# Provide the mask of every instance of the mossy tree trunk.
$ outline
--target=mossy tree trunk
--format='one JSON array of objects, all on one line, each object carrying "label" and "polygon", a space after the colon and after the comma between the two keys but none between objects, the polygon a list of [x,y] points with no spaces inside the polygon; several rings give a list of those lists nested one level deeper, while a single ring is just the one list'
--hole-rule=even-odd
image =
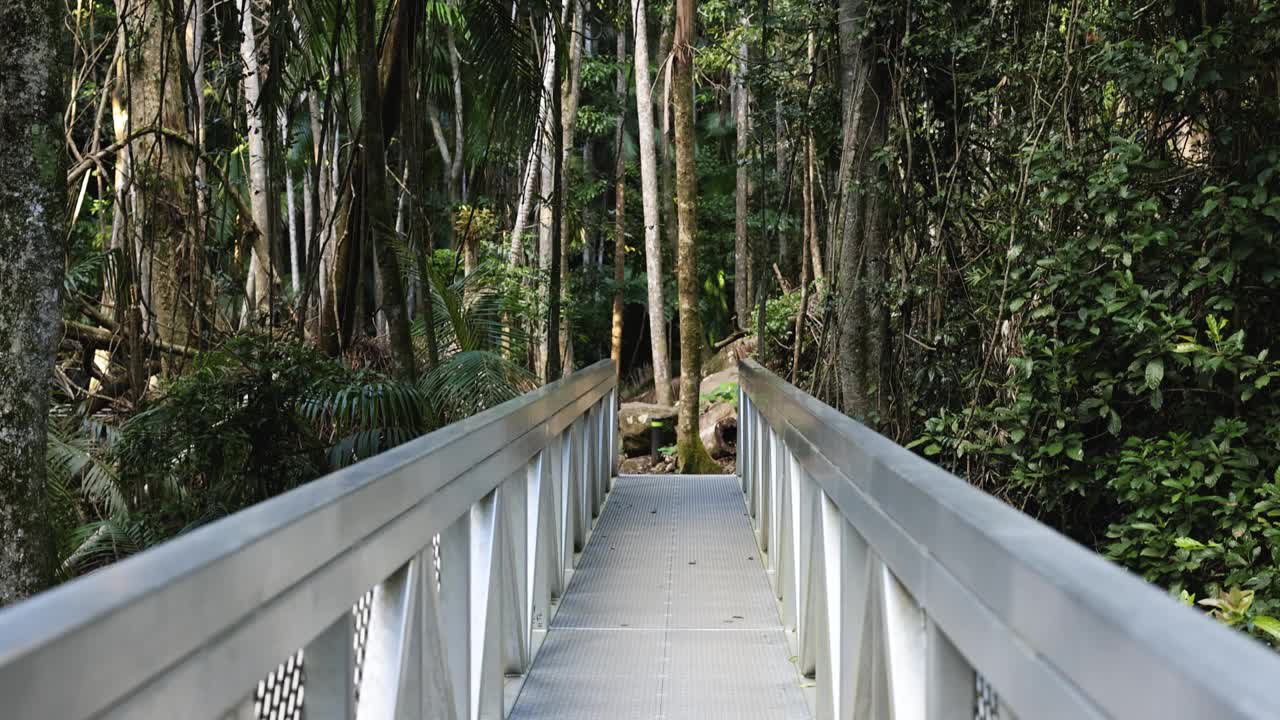
[{"label": "mossy tree trunk", "polygon": [[53,360],[59,332],[63,257],[65,178],[62,126],[64,103],[63,3],[50,0],[0,0],[0,143],[5,149],[0,155],[0,366],[5,370],[0,376],[0,607],[44,588],[52,578],[53,546],[44,511],[46,427]]},{"label": "mossy tree trunk", "polygon": [[887,348],[883,292],[888,222],[888,200],[884,194],[884,166],[875,153],[886,143],[888,104],[881,99],[889,96],[888,68],[877,58],[876,41],[865,26],[866,8],[863,0],[841,0],[839,10],[839,39],[841,66],[842,122],[842,151],[839,175],[842,209],[840,247],[839,285],[837,289],[838,369],[844,410],[853,417],[874,426],[882,397],[881,376]]},{"label": "mossy tree trunk", "polygon": [[699,413],[702,353],[704,341],[699,305],[699,288],[697,266],[697,245],[696,172],[693,130],[693,80],[692,71],[695,13],[693,0],[677,0],[675,35],[673,46],[673,95],[676,156],[676,194],[678,222],[677,260],[681,370],[677,433],[678,468],[684,474],[716,473],[719,468],[703,446],[699,433]]}]

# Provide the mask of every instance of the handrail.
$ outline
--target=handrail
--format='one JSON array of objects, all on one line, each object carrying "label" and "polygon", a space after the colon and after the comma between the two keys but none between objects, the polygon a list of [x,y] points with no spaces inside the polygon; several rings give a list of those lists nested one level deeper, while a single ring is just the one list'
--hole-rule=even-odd
[{"label": "handrail", "polygon": [[[558,593],[608,489],[616,447],[616,374],[608,359],[530,393],[198,529],[110,567],[0,611],[0,716],[13,719],[221,717],[227,710],[250,716],[244,705],[256,683],[286,657],[306,646],[308,718],[352,716],[355,690],[340,680],[351,677],[351,607],[373,587],[372,614],[365,656],[365,683],[409,681],[418,692],[379,691],[380,700],[359,703],[362,718],[375,704],[421,702],[435,672],[448,670],[439,683],[459,720],[501,710],[502,675],[525,670],[535,649],[531,634],[545,619],[551,594]],[[432,667],[431,645],[451,659],[447,669]],[[321,668],[332,669],[332,687],[321,687]],[[424,626],[420,619],[439,615],[441,628]],[[411,653],[417,653],[418,679],[413,676]],[[518,625],[492,618],[516,615]]]},{"label": "handrail", "polygon": [[[851,717],[856,706],[863,717],[970,718],[990,699],[974,689],[989,683],[999,694],[1003,717],[1097,718],[1280,718],[1274,690],[1280,677],[1280,657],[1260,644],[1180,604],[1155,587],[786,383],[750,359],[740,364],[740,469],[751,512],[788,629],[794,631],[801,670],[816,678],[818,717]],[[867,713],[867,708],[886,700],[893,708]]]}]

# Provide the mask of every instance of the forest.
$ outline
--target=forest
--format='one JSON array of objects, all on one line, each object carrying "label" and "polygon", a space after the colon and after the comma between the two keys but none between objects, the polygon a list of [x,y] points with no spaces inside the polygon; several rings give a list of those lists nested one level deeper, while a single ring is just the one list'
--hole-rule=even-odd
[{"label": "forest", "polygon": [[726,352],[750,353],[778,375],[1232,626],[1280,642],[1280,359],[1271,356],[1280,327],[1280,9],[1276,0],[758,0],[28,0],[0,0],[0,497],[0,605],[85,573],[611,356],[630,398],[671,408],[675,429],[666,452],[681,472],[719,471],[699,432],[699,413],[731,390],[706,393],[701,380]]}]

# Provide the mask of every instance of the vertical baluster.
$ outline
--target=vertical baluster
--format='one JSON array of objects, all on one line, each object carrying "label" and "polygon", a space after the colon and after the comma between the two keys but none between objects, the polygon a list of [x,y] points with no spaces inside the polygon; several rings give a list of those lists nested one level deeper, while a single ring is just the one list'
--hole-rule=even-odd
[{"label": "vertical baluster", "polygon": [[584,461],[585,454],[584,447],[587,441],[587,421],[585,416],[580,416],[574,421],[573,452],[570,459],[573,469],[571,474],[579,507],[575,508],[577,523],[575,542],[575,550],[580,551],[584,548],[591,526],[592,519],[590,489],[586,476],[586,469]]},{"label": "vertical baluster", "polygon": [[305,662],[305,683],[306,693],[304,709],[306,720],[351,720],[354,716],[353,678],[354,666],[353,648],[354,632],[354,619],[351,612],[347,611],[306,646],[304,654]]},{"label": "vertical baluster", "polygon": [[893,718],[907,720],[925,720],[926,698],[926,674],[927,660],[926,625],[923,612],[913,597],[884,564],[880,562],[881,584],[883,600],[889,696]]},{"label": "vertical baluster", "polygon": [[528,511],[527,482],[527,468],[522,468],[510,476],[502,486],[499,501],[501,516],[497,535],[501,540],[497,582],[500,589],[501,629],[504,640],[504,669],[507,674],[524,674],[528,669],[531,657],[526,599],[528,595],[527,515]]},{"label": "vertical baluster", "polygon": [[821,644],[825,642],[826,624],[823,610],[825,550],[822,533],[822,507],[823,495],[815,481],[806,476],[800,486],[798,536],[799,543],[798,556],[800,563],[798,570],[800,580],[797,601],[798,632],[797,641],[798,645],[797,664],[802,675],[811,676],[816,673]]},{"label": "vertical baluster", "polygon": [[759,471],[758,456],[759,414],[755,407],[754,402],[750,402],[750,409],[747,415],[748,433],[748,446],[745,458],[747,465],[747,476],[744,480],[745,484],[744,491],[746,495],[746,501],[749,515],[754,519],[755,513],[756,480]]},{"label": "vertical baluster", "polygon": [[571,465],[568,461],[571,456],[572,424],[561,432],[556,441],[553,449],[551,475],[557,487],[558,548],[560,556],[558,562],[564,573],[559,582],[562,591],[568,580],[568,575],[572,568],[576,530],[575,507],[575,496],[569,474]]},{"label": "vertical baluster", "polygon": [[778,550],[778,577],[777,596],[781,603],[781,619],[785,630],[798,631],[798,605],[801,583],[804,579],[801,573],[800,548],[798,533],[809,530],[800,525],[800,511],[802,504],[799,495],[799,486],[805,477],[805,472],[793,454],[788,451],[787,460],[789,464],[782,501],[780,516],[782,526],[779,534],[781,546]]},{"label": "vertical baluster", "polygon": [[927,624],[927,716],[928,720],[973,720],[976,697],[974,670],[942,630],[931,618],[926,618]]},{"label": "vertical baluster", "polygon": [[598,517],[609,488],[608,482],[609,472],[607,463],[608,455],[608,426],[610,411],[606,402],[608,398],[603,398],[597,403],[596,428],[596,440],[593,446],[593,458],[594,462],[593,473],[595,479],[597,503],[596,512]]},{"label": "vertical baluster", "polygon": [[452,689],[460,720],[499,717],[503,714],[503,674],[501,637],[500,586],[498,582],[501,573],[499,489],[477,502],[464,517],[455,522],[441,537],[442,573],[441,604],[451,671]]},{"label": "vertical baluster", "polygon": [[739,479],[741,488],[745,495],[750,473],[748,460],[750,449],[749,417],[751,412],[750,401],[745,390],[745,386],[740,381],[738,391],[738,419],[737,456],[735,466],[735,471]]},{"label": "vertical baluster", "polygon": [[540,469],[542,491],[549,496],[553,509],[549,519],[552,538],[551,552],[554,556],[553,571],[549,580],[552,597],[559,597],[563,595],[567,578],[566,573],[571,561],[571,542],[567,516],[568,504],[567,489],[564,485],[561,471],[562,447],[565,435],[564,431],[554,436],[541,453],[542,461]]},{"label": "vertical baluster", "polygon": [[610,441],[608,466],[610,475],[609,481],[611,489],[614,478],[620,473],[620,455],[621,451],[620,443],[619,408],[618,389],[616,385],[611,389],[609,397],[610,401],[609,433]]},{"label": "vertical baluster", "polygon": [[757,542],[762,552],[771,553],[772,549],[769,544],[770,522],[770,517],[772,510],[772,488],[774,484],[774,467],[775,431],[766,424],[762,437],[762,455],[756,495],[756,530]]},{"label": "vertical baluster", "polygon": [[767,519],[767,523],[765,535],[768,552],[768,560],[767,571],[776,588],[776,580],[779,557],[778,547],[781,498],[782,490],[786,482],[786,474],[789,469],[787,459],[789,452],[786,446],[781,432],[775,432],[772,438],[771,459],[769,472],[770,476]]},{"label": "vertical baluster", "polygon": [[525,529],[526,575],[525,589],[526,615],[528,619],[528,643],[531,648],[534,630],[545,630],[549,622],[550,601],[553,592],[559,592],[559,579],[562,573],[557,552],[559,535],[556,525],[556,493],[544,460],[550,453],[550,447],[532,458],[526,467],[526,507],[527,517]]},{"label": "vertical baluster", "polygon": [[469,720],[470,714],[472,648],[470,640],[471,632],[471,537],[472,511],[468,510],[441,533],[439,545],[440,561],[440,611],[449,671],[450,687],[454,702],[455,716],[460,720]]},{"label": "vertical baluster", "polygon": [[583,512],[589,527],[592,519],[598,515],[599,502],[598,491],[594,469],[595,446],[597,441],[597,408],[593,405],[581,416],[582,428],[582,442],[579,447],[576,457],[581,475],[582,481],[584,504]]},{"label": "vertical baluster", "polygon": [[421,580],[422,564],[419,555],[401,567],[387,579],[374,588],[368,633],[361,677],[361,699],[357,706],[357,720],[408,720],[422,717],[422,659],[418,631],[421,614]]},{"label": "vertical baluster", "polygon": [[456,704],[450,677],[450,659],[446,645],[440,605],[440,590],[436,572],[434,549],[430,545],[418,555],[420,608],[419,624],[421,643],[421,658],[422,717],[438,718],[442,720],[459,720],[456,714]]}]

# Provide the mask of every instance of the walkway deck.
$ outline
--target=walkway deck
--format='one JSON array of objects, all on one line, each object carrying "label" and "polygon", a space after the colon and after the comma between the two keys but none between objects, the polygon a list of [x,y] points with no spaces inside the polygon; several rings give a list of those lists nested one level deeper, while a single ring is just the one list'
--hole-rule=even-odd
[{"label": "walkway deck", "polygon": [[808,719],[810,715],[748,520],[737,476],[621,476],[590,538],[510,718],[515,720],[682,719]]}]

